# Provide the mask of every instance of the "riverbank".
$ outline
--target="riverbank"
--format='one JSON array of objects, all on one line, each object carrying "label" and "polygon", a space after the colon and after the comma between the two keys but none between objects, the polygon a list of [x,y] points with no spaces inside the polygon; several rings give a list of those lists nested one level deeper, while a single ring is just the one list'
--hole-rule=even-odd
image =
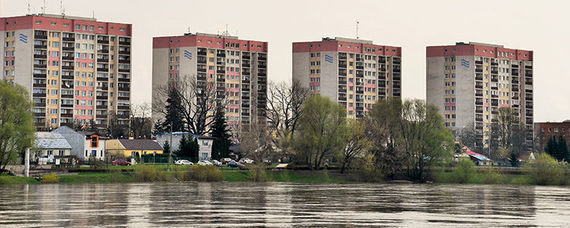
[{"label": "riverbank", "polygon": [[[284,170],[282,171],[269,171],[265,172],[263,181],[272,182],[312,183],[341,183],[356,182],[353,175],[342,175],[336,172],[320,171],[306,171]],[[57,183],[64,184],[99,183],[124,183],[147,182],[152,182],[152,180],[148,181],[142,181],[138,179],[135,172],[82,172],[78,173],[73,173],[62,175],[56,175],[59,179]],[[221,170],[222,177],[222,181],[231,182],[252,182],[252,172],[245,170]],[[2,175],[0,178],[0,184],[40,184],[41,182],[35,178],[18,176]],[[180,171],[164,172],[165,177],[160,177],[163,179],[158,181],[185,181],[175,178],[181,175]]]},{"label": "riverbank", "polygon": [[[257,181],[268,182],[313,183],[358,183],[367,182],[357,171],[347,174],[342,174],[337,170],[321,170],[317,171],[305,170],[271,170],[263,171],[257,176],[254,170],[243,170],[226,168],[204,167],[176,167],[167,172],[166,166],[158,166],[144,165],[122,169],[115,167],[108,169],[82,170],[78,168],[67,173],[58,170],[57,181],[48,183],[72,184],[91,183],[121,183],[203,181],[248,182],[253,182]],[[549,185],[570,186],[570,173],[566,172],[547,175],[548,181],[542,181],[537,177],[521,169],[515,170],[509,172],[490,167],[483,167],[475,168],[471,166],[463,167],[459,166],[453,169],[433,169],[427,182],[443,184],[495,184],[518,185]],[[40,179],[16,176],[2,175],[0,179],[0,184],[41,184]]]}]

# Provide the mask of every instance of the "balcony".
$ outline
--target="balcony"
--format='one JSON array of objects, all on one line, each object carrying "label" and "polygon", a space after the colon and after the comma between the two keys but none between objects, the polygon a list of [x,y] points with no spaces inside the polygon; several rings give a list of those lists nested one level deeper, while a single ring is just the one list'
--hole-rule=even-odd
[{"label": "balcony", "polygon": [[130,71],[130,69],[120,69],[117,71],[125,73],[129,73]]},{"label": "balcony", "polygon": [[124,55],[130,55],[130,51],[119,51],[119,54]]},{"label": "balcony", "polygon": [[97,43],[102,44],[108,44],[109,42],[109,40],[107,39],[99,39],[98,38]]},{"label": "balcony", "polygon": [[61,114],[61,117],[68,118],[72,118],[73,116],[73,114]]},{"label": "balcony", "polygon": [[47,55],[43,54],[34,54],[34,58],[45,59],[47,58]]},{"label": "balcony", "polygon": [[99,54],[104,53],[106,53],[104,54],[109,53],[109,49],[101,49],[97,51],[99,52],[97,53],[101,53]]},{"label": "balcony", "polygon": [[119,45],[129,45],[132,44],[128,41],[119,41]]},{"label": "balcony", "polygon": [[130,60],[119,60],[119,63],[128,64],[130,64]]},{"label": "balcony", "polygon": [[45,68],[48,66],[45,64],[34,64],[34,67],[37,68]]},{"label": "balcony", "polygon": [[34,107],[45,107],[46,105],[46,103],[34,103]]},{"label": "balcony", "polygon": [[62,60],[66,60],[73,61],[74,60],[74,56],[64,56],[63,55]]},{"label": "balcony", "polygon": [[46,83],[35,83],[34,82],[33,87],[37,88],[35,87],[40,88],[45,88],[46,87]]},{"label": "balcony", "polygon": [[37,43],[35,46],[34,44],[34,48],[39,49],[47,49],[47,45],[43,44],[38,45]]},{"label": "balcony", "polygon": [[107,105],[96,105],[96,109],[107,109]]},{"label": "balcony", "polygon": [[68,47],[62,47],[62,50],[65,51],[70,51],[70,52],[74,51],[74,47],[72,46]]},{"label": "balcony", "polygon": [[62,75],[62,79],[73,80],[74,80],[74,76],[72,75]]},{"label": "balcony", "polygon": [[68,42],[74,42],[75,40],[75,38],[73,37],[63,37],[62,40]]},{"label": "balcony", "polygon": [[119,104],[118,109],[126,110],[130,109],[130,106],[120,105]]},{"label": "balcony", "polygon": [[71,66],[62,66],[62,69],[67,70],[74,70],[74,66],[70,65]]},{"label": "balcony", "polygon": [[205,55],[203,56],[207,55],[207,52],[205,51],[199,51],[198,50],[197,55]]},{"label": "balcony", "polygon": [[483,69],[475,69],[475,72],[480,73],[484,72],[483,71]]},{"label": "balcony", "polygon": [[36,39],[47,39],[48,38],[46,33],[45,35],[42,34],[35,34],[34,37]]},{"label": "balcony", "polygon": [[109,68],[97,68],[97,71],[105,71],[105,72],[109,71]]},{"label": "balcony", "polygon": [[104,63],[108,63],[109,61],[110,60],[103,58],[99,58],[101,59],[97,59],[97,62]]},{"label": "balcony", "polygon": [[119,87],[118,90],[121,91],[130,91],[130,87]]}]

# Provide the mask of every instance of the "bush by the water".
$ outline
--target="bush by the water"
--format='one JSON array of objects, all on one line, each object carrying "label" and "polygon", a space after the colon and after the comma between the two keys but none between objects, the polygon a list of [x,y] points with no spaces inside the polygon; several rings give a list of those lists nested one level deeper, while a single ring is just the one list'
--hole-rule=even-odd
[{"label": "bush by the water", "polygon": [[471,183],[476,176],[476,171],[474,167],[474,163],[469,159],[461,159],[458,163],[454,170],[452,172],[450,176],[450,181],[454,183]]},{"label": "bush by the water", "polygon": [[58,183],[59,181],[59,177],[54,173],[48,173],[50,174],[43,175],[41,181],[41,183],[45,184]]},{"label": "bush by the water", "polygon": [[485,184],[501,184],[505,182],[505,176],[496,169],[490,167],[483,173],[481,175],[482,182]]},{"label": "bush by the water", "polygon": [[167,176],[166,173],[155,166],[151,165],[136,165],[134,175],[136,180],[140,182],[146,182],[163,181],[167,180]]},{"label": "bush by the water", "polygon": [[209,182],[218,181],[222,181],[223,179],[223,175],[221,171],[216,167],[212,166],[203,166],[195,165],[193,166],[192,166],[188,169],[187,174],[184,178],[184,180],[193,181],[205,181]]},{"label": "bush by the water", "polygon": [[361,169],[359,169],[358,176],[360,180],[360,181],[371,182],[379,182],[383,181],[384,177],[381,172],[374,164],[374,156],[371,154],[369,154],[364,157],[362,162],[363,164]]},{"label": "bush by the water", "polygon": [[248,167],[249,169],[248,176],[251,181],[258,182],[263,182],[267,180],[266,170],[266,166],[263,164],[256,164],[252,165],[249,165]]},{"label": "bush by the water", "polygon": [[527,175],[533,180],[535,184],[542,185],[553,185],[564,184],[565,180],[565,170],[563,166],[557,161],[549,155],[545,153],[537,155],[535,160],[529,163],[527,167]]}]

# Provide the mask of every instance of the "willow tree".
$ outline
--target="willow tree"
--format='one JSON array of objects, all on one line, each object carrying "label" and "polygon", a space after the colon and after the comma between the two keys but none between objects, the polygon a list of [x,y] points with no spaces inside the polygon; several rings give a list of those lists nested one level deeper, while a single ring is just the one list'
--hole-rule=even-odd
[{"label": "willow tree", "polygon": [[328,98],[319,95],[315,95],[308,98],[305,102],[302,109],[303,114],[300,118],[298,127],[294,142],[294,146],[297,157],[306,163],[310,169],[319,169],[323,164],[326,159],[330,159],[339,155],[346,144],[346,135],[347,131],[346,118],[346,111],[344,107]]},{"label": "willow tree", "polygon": [[10,83],[4,81],[0,81],[0,175],[5,169],[6,165],[17,162],[18,156],[19,153],[32,146],[34,138],[34,133],[35,129],[31,112],[31,102],[28,93],[25,88],[17,84],[13,85]]}]

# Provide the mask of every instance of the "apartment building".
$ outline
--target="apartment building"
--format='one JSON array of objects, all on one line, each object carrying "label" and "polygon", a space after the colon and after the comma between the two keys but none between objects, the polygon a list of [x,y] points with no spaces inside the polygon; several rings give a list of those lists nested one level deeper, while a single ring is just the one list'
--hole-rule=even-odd
[{"label": "apartment building", "polygon": [[540,148],[544,149],[549,139],[554,138],[558,140],[563,137],[567,143],[570,144],[570,120],[566,120],[562,122],[539,122],[535,123],[535,135],[539,137],[537,137]]},{"label": "apartment building", "polygon": [[336,37],[334,38],[324,38],[320,41],[308,42],[293,42],[293,80],[298,81],[315,94],[320,94],[340,103],[347,109],[347,118],[362,118],[377,100],[389,97],[401,97],[401,47],[377,45],[371,41]]},{"label": "apartment building", "polygon": [[[230,129],[236,138],[239,129],[255,121],[265,121],[265,110],[267,102],[267,64],[268,42],[242,40],[235,36],[198,33],[193,34],[189,33],[181,36],[157,37],[153,39],[153,77],[152,81],[153,91],[153,105],[156,105],[155,99],[159,99],[157,92],[166,86],[169,81],[184,80],[196,80],[199,87],[215,89],[217,99],[223,100],[226,105],[225,115]],[[161,118],[160,114],[155,112],[152,118]]]},{"label": "apartment building", "polygon": [[467,43],[460,42],[455,45],[443,46],[427,46],[427,75],[426,79],[427,85],[427,102],[437,106],[444,119],[445,126],[455,131],[470,126],[474,126],[480,145],[487,145],[491,124],[495,116],[501,107],[509,107],[515,110],[519,119],[526,124],[528,132],[527,141],[531,146],[533,135],[533,51],[505,48],[501,45],[497,45],[471,42]]},{"label": "apartment building", "polygon": [[4,58],[1,70],[3,80],[17,83],[27,88],[33,100],[33,114],[36,127],[40,130],[46,130],[76,123],[84,125],[95,123],[97,127],[106,128],[109,122],[110,114],[115,113],[120,122],[126,122],[129,115],[130,105],[131,63],[131,25],[98,21],[93,18],[74,17],[58,15],[39,14],[14,17],[0,18],[0,52]]}]

